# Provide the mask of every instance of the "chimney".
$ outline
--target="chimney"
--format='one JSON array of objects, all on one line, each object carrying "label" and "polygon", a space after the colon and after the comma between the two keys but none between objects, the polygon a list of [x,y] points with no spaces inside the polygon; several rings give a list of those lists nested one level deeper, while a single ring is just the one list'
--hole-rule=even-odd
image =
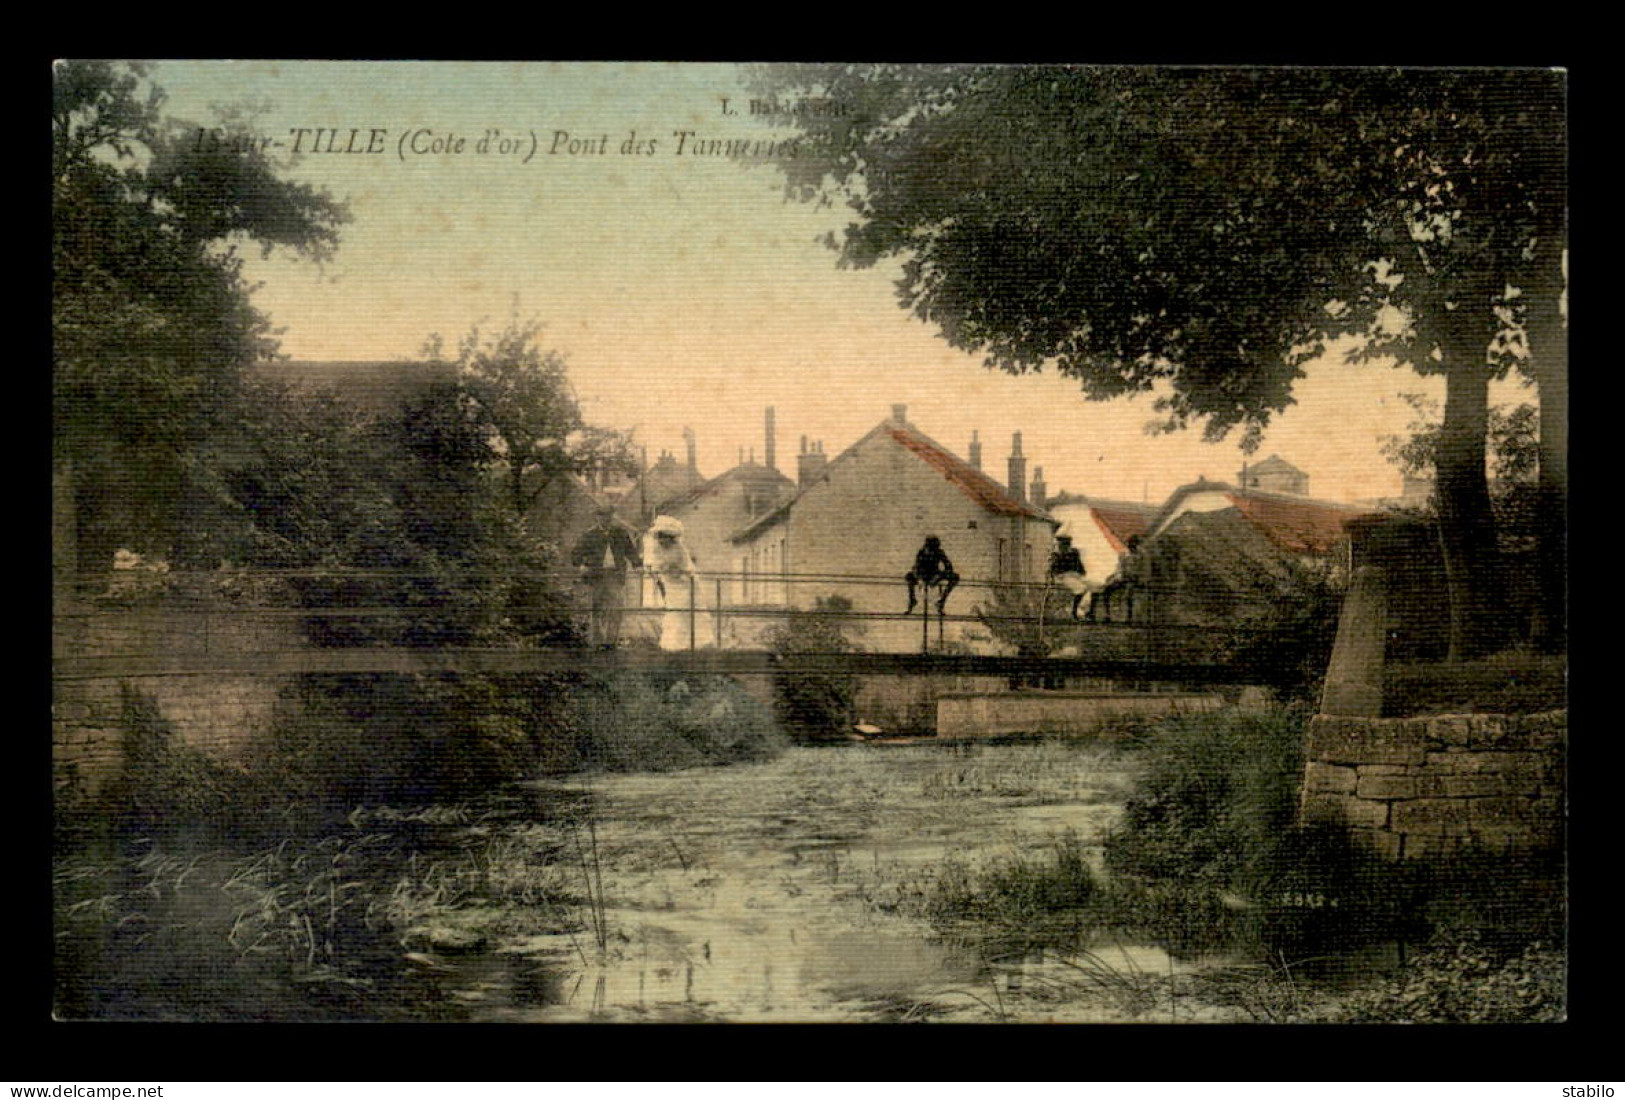
[{"label": "chimney", "polygon": [[1008,461],[1008,490],[1011,496],[1020,501],[1026,501],[1026,460],[1021,451],[1021,433],[1018,431],[1013,434],[1011,455]]},{"label": "chimney", "polygon": [[687,463],[689,471],[697,474],[697,459],[696,436],[692,428],[686,426],[682,432],[687,448]]},{"label": "chimney", "polygon": [[1033,503],[1040,508],[1044,508],[1047,497],[1047,487],[1044,480],[1042,467],[1035,467],[1031,484],[1030,498]]},{"label": "chimney", "polygon": [[776,469],[775,408],[769,405],[765,412],[765,446],[764,457],[766,467],[771,470]]},{"label": "chimney", "polygon": [[804,437],[802,453],[798,457],[798,485],[804,487],[812,483],[822,472],[827,464],[827,457],[822,448],[821,443],[815,443],[809,450]]},{"label": "chimney", "polygon": [[891,407],[891,419],[899,424],[906,423],[907,404],[893,404]]},{"label": "chimney", "polygon": [[974,429],[968,451],[968,461],[970,466],[980,472],[982,465],[982,451],[978,431]]}]

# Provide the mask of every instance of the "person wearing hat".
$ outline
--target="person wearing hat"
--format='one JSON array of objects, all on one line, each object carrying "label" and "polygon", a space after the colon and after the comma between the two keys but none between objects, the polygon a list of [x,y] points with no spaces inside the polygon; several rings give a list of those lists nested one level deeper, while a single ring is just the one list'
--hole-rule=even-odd
[{"label": "person wearing hat", "polygon": [[904,577],[910,594],[906,614],[912,613],[917,604],[917,590],[922,585],[928,592],[934,586],[940,587],[937,605],[938,614],[943,613],[945,601],[960,579],[943,549],[939,538],[933,535],[926,538],[921,548],[917,551],[914,566]]},{"label": "person wearing hat", "polygon": [[1071,615],[1074,620],[1079,618],[1080,606],[1085,597],[1091,593],[1091,587],[1087,579],[1081,554],[1072,544],[1071,536],[1063,534],[1057,536],[1055,548],[1051,555],[1048,572],[1051,579],[1073,595]]},{"label": "person wearing hat", "polygon": [[628,569],[641,567],[642,560],[632,531],[617,520],[612,506],[603,503],[596,510],[596,522],[577,542],[572,559],[589,591],[588,643],[601,648],[614,648],[619,638]]},{"label": "person wearing hat", "polygon": [[694,562],[683,540],[683,524],[673,517],[662,515],[653,520],[647,536],[644,556],[646,566],[652,575],[665,610],[661,623],[659,643],[662,650],[689,649],[691,627],[698,629],[690,620],[693,595]]}]

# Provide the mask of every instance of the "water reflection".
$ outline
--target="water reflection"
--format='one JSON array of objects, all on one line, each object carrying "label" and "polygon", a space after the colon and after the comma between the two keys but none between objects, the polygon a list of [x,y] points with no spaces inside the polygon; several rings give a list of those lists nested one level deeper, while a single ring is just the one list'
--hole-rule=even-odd
[{"label": "water reflection", "polygon": [[770,764],[664,775],[631,775],[535,784],[516,793],[515,814],[591,823],[604,858],[600,905],[609,934],[601,945],[587,932],[494,937],[487,953],[458,959],[432,980],[475,1021],[952,1021],[1192,1019],[1200,1014],[1177,999],[1210,960],[1179,962],[1152,946],[1079,940],[1073,950],[1041,949],[1020,937],[945,936],[901,910],[878,911],[869,893],[972,851],[1007,852],[1050,842],[1064,831],[1093,846],[1118,813],[1120,779],[1109,756],[1049,759],[1018,748],[980,753],[975,766],[928,746],[867,754],[797,750]]}]

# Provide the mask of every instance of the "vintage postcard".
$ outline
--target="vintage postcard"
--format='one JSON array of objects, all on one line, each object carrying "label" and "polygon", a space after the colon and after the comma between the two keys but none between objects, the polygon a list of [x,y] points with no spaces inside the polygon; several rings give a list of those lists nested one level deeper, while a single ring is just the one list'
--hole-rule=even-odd
[{"label": "vintage postcard", "polygon": [[1249,1023],[1550,1022],[1566,1018],[1567,78],[1557,70],[828,64],[196,61],[59,61],[52,99],[54,1017],[66,1021]]}]

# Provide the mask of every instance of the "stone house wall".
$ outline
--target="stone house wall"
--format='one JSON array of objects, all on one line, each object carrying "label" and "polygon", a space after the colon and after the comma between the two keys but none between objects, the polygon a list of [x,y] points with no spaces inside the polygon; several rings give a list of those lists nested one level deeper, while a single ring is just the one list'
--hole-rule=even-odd
[{"label": "stone house wall", "polygon": [[[786,518],[755,534],[750,541],[784,540],[780,567],[793,574],[857,575],[881,578],[880,583],[830,580],[796,582],[787,602],[796,607],[810,608],[817,597],[837,595],[849,598],[855,611],[899,616],[865,622],[865,635],[855,640],[864,649],[886,652],[913,652],[923,647],[921,617],[902,618],[908,602],[903,580],[925,536],[935,534],[963,580],[948,604],[949,615],[970,615],[975,606],[992,601],[992,586],[1002,579],[1042,580],[1051,549],[1052,526],[1044,520],[992,514],[909,449],[876,431],[842,455],[795,502]],[[987,633],[979,622],[946,622],[939,635],[947,642],[964,642]],[[931,642],[939,637],[934,615]]]}]

